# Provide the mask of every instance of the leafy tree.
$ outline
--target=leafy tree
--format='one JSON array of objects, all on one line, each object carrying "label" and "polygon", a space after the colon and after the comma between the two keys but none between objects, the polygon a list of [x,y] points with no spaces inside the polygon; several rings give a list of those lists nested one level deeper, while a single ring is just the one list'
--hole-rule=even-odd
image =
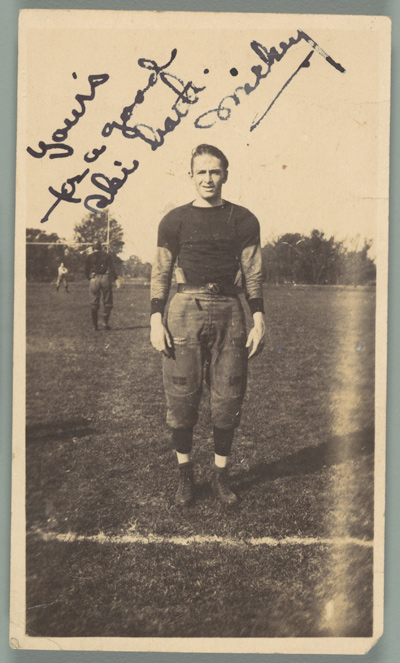
[{"label": "leafy tree", "polygon": [[340,278],[341,283],[354,285],[356,286],[376,281],[376,267],[374,262],[368,256],[368,252],[373,243],[365,241],[361,250],[348,250],[344,251],[341,257],[340,270],[341,271]]},{"label": "leafy tree", "polygon": [[65,258],[64,260],[65,264],[69,271],[70,276],[72,274],[83,276],[88,248],[82,249],[75,246],[66,246],[64,253]]},{"label": "leafy tree", "polygon": [[262,263],[263,277],[264,281],[269,282],[279,282],[278,269],[277,254],[276,247],[274,242],[269,242],[263,246],[261,250],[262,258]]},{"label": "leafy tree", "polygon": [[64,260],[64,246],[56,233],[52,233],[48,234],[40,229],[26,229],[26,278],[29,280],[51,280],[57,278],[57,270],[60,262]]},{"label": "leafy tree", "polygon": [[351,284],[356,285],[374,281],[376,277],[375,263],[368,257],[368,252],[371,247],[371,242],[365,242],[362,248],[358,250],[359,238],[354,238],[352,250],[347,249],[342,242],[336,241],[334,237],[326,237],[323,231],[313,230],[309,237],[296,233],[286,233],[276,240],[265,245],[262,249],[264,279],[269,282],[285,282],[315,284]]},{"label": "leafy tree", "polygon": [[[80,223],[76,224],[74,228],[74,238],[77,243],[92,244],[99,240],[106,246],[107,240],[107,230],[108,226],[107,211],[99,213],[90,212]],[[109,217],[110,243],[110,250],[114,255],[118,255],[122,250],[124,245],[123,236],[123,231],[122,226],[113,218]]]},{"label": "leafy tree", "polygon": [[304,272],[306,259],[303,248],[301,245],[305,240],[304,235],[288,233],[278,239],[275,243],[276,266],[279,280],[295,282],[300,282],[304,281]]},{"label": "leafy tree", "polygon": [[135,278],[143,278],[149,281],[151,274],[151,264],[148,262],[143,263],[137,256],[130,256],[128,260],[124,261],[123,265],[124,273],[131,276]]},{"label": "leafy tree", "polygon": [[303,251],[306,258],[306,282],[314,284],[328,284],[337,283],[338,279],[338,269],[340,257],[341,247],[340,243],[337,243],[333,237],[327,239],[323,231],[313,230],[310,237],[305,239]]}]

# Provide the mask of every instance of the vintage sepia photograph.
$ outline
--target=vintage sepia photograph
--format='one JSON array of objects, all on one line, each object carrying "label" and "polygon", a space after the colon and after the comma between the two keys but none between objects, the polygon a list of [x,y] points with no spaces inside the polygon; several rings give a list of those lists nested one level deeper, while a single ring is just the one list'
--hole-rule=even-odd
[{"label": "vintage sepia photograph", "polygon": [[391,22],[387,17],[370,16],[23,9],[19,21],[17,181],[16,203],[11,620],[11,646],[23,649],[189,652],[365,654],[383,633],[389,146]]}]

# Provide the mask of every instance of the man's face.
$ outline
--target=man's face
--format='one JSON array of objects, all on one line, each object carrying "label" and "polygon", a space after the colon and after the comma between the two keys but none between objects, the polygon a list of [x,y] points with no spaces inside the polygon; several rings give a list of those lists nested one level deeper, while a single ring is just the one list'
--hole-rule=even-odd
[{"label": "man's face", "polygon": [[211,202],[220,198],[222,186],[227,181],[227,171],[224,170],[219,159],[213,156],[206,154],[195,156],[193,163],[193,169],[191,176],[198,194],[202,199]]}]

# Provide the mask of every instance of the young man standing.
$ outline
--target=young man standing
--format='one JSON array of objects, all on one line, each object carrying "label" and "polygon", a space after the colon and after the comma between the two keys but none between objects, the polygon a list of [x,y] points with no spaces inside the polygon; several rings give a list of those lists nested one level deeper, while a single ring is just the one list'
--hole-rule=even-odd
[{"label": "young man standing", "polygon": [[[239,424],[242,404],[246,387],[248,359],[260,349],[265,330],[263,312],[262,270],[259,223],[254,215],[245,208],[222,199],[222,187],[228,176],[228,160],[218,148],[204,144],[197,147],[192,154],[190,174],[197,194],[193,202],[174,209],[163,218],[159,226],[157,251],[151,279],[151,342],[154,348],[163,353],[163,375],[167,404],[167,422],[172,429],[172,443],[177,455],[179,470],[179,486],[174,500],[179,504],[189,504],[194,496],[194,481],[191,457],[193,429],[197,421],[204,374],[210,389],[211,417],[213,428],[215,458],[213,468],[212,487],[215,494],[224,504],[235,504],[237,499],[227,482],[227,463],[233,440],[234,430]],[[246,340],[245,317],[239,294],[244,291],[255,323]],[[176,263],[178,288],[169,308],[167,322],[162,321],[169,293],[173,268]]]},{"label": "young man standing", "polygon": [[68,269],[65,267],[64,262],[61,262],[58,268],[58,274],[56,286],[57,293],[61,284],[64,284],[67,293],[69,293],[68,281],[67,280]]},{"label": "young man standing", "polygon": [[89,281],[89,288],[91,300],[91,312],[93,329],[98,332],[98,313],[100,305],[100,297],[103,296],[104,312],[103,317],[105,330],[110,330],[109,320],[113,305],[113,298],[112,285],[113,281],[117,281],[117,276],[112,259],[108,252],[103,249],[100,241],[96,241],[93,246],[93,252],[89,254],[86,260],[85,270],[86,276]]}]

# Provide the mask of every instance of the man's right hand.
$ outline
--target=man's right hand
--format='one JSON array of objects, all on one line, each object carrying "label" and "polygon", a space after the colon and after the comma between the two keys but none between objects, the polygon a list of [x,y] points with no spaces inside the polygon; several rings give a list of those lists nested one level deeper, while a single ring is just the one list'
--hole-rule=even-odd
[{"label": "man's right hand", "polygon": [[162,321],[161,313],[157,312],[152,315],[150,319],[151,327],[150,339],[152,345],[157,351],[162,352],[169,357],[173,349],[173,343],[170,334],[164,325]]}]

